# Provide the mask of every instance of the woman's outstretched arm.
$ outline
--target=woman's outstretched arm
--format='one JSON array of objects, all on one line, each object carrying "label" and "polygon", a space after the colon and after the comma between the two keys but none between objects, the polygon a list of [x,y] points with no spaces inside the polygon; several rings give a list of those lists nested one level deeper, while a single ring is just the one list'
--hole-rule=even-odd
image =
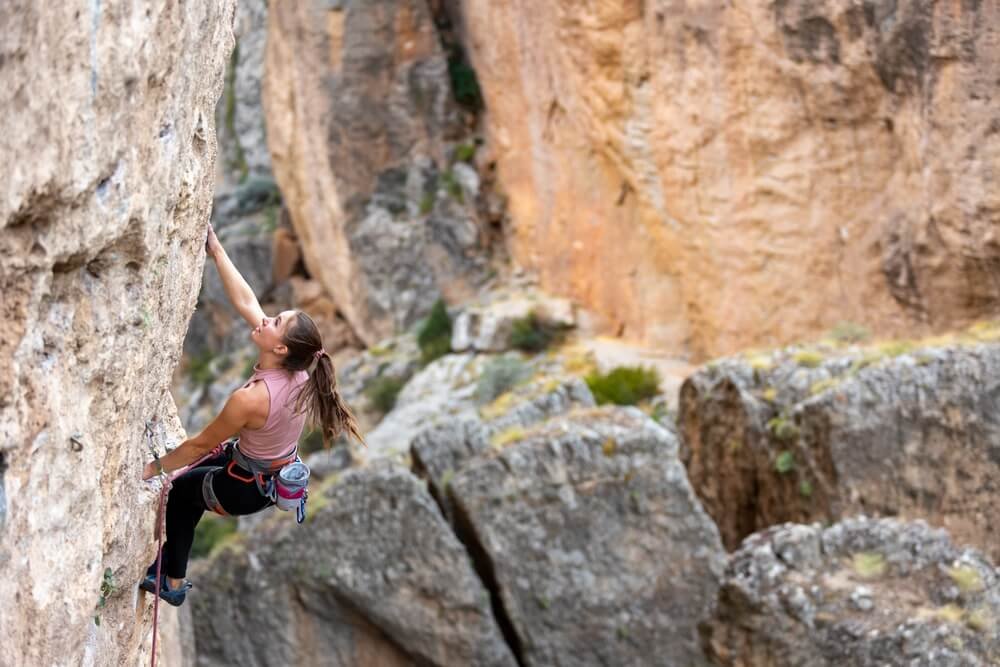
[{"label": "woman's outstretched arm", "polygon": [[265,315],[255,295],[249,285],[236,268],[219,241],[211,225],[209,225],[206,249],[209,256],[213,258],[227,295],[233,305],[242,317],[253,327],[260,324]]},{"label": "woman's outstretched arm", "polygon": [[[247,390],[238,390],[230,397],[221,413],[198,435],[185,441],[160,459],[163,471],[169,473],[195,462],[210,452],[220,443],[236,433],[245,426],[253,409],[253,401]],[[143,468],[142,479],[149,479],[160,472],[154,460]]]}]

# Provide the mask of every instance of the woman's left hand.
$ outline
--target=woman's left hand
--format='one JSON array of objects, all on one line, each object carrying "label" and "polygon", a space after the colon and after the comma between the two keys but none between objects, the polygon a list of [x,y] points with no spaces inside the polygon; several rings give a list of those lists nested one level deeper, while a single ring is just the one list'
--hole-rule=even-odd
[{"label": "woman's left hand", "polygon": [[206,240],[206,252],[209,256],[214,258],[223,250],[214,230],[213,226],[209,222]]},{"label": "woman's left hand", "polygon": [[142,476],[142,480],[148,480],[152,478],[158,474],[159,469],[154,462],[150,462],[144,466]]}]

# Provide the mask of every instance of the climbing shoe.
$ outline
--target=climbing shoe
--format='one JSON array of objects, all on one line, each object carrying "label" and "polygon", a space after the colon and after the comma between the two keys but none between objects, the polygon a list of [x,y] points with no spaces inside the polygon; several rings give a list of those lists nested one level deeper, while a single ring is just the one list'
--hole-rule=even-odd
[{"label": "climbing shoe", "polygon": [[[186,582],[178,589],[171,589],[165,573],[161,578],[159,597],[169,604],[176,607],[181,605],[185,600],[187,591],[193,586],[190,582]],[[155,594],[156,590],[156,581],[155,574],[148,574],[139,585],[140,589]]]}]

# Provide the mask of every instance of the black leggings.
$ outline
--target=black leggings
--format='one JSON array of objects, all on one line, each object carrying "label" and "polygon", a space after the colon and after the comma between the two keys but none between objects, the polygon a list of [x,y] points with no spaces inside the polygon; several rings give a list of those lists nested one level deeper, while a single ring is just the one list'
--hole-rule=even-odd
[{"label": "black leggings", "polygon": [[[166,541],[163,546],[162,570],[168,577],[176,579],[184,578],[197,524],[207,508],[203,497],[202,486],[205,475],[215,470],[212,480],[212,487],[220,505],[227,514],[234,516],[252,514],[272,505],[272,501],[261,494],[250,473],[239,466],[229,468],[231,444],[224,454],[207,460],[174,480],[168,496],[166,511]],[[149,574],[155,574],[156,567],[155,560],[148,570]]]}]

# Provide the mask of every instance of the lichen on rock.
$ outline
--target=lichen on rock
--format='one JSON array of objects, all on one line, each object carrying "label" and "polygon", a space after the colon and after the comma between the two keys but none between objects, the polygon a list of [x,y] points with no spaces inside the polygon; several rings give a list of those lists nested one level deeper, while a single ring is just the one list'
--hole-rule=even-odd
[{"label": "lichen on rock", "polygon": [[715,664],[725,667],[741,665],[890,666],[972,666],[993,664],[1000,646],[997,622],[1000,612],[1000,585],[993,564],[977,550],[956,546],[943,530],[930,528],[926,523],[860,517],[843,520],[830,526],[784,524],[753,534],[729,557],[715,613],[701,628],[706,649]]},{"label": "lichen on rock", "polygon": [[1000,546],[994,537],[993,484],[998,458],[995,448],[1000,439],[1000,349],[983,328],[936,343],[879,343],[861,347],[810,349],[808,356],[799,348],[720,359],[694,373],[682,386],[679,424],[684,436],[684,457],[694,487],[719,526],[728,547],[735,548],[744,536],[773,524],[788,521],[835,520],[850,513],[919,516],[948,529],[955,538],[977,546],[997,558]]}]

